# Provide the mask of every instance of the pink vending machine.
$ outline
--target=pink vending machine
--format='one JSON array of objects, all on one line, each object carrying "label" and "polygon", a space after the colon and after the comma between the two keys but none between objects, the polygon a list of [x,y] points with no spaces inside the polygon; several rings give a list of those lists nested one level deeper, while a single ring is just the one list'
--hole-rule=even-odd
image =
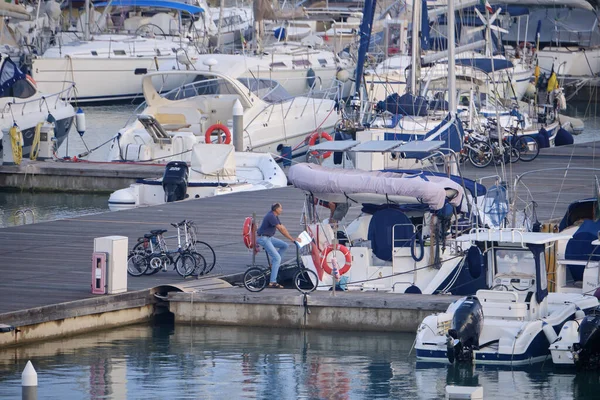
[{"label": "pink vending machine", "polygon": [[103,252],[94,252],[92,256],[92,279],[91,290],[92,294],[106,294],[107,286],[106,282],[107,264],[107,253]]}]

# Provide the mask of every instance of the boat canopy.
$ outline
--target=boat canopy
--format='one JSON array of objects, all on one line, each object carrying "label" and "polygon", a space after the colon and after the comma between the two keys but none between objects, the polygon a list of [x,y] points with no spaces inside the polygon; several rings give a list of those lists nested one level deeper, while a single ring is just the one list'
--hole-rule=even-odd
[{"label": "boat canopy", "polygon": [[183,11],[193,15],[204,12],[204,9],[200,7],[175,1],[159,0],[115,0],[106,2],[106,1],[94,3],[94,7],[105,7],[109,6],[116,7],[147,7],[168,9],[172,10]]},{"label": "boat canopy", "polygon": [[291,166],[288,173],[288,180],[297,188],[311,192],[318,198],[328,200],[333,198],[327,195],[341,195],[336,198],[350,199],[359,202],[369,202],[373,203],[394,201],[410,203],[425,203],[431,210],[441,210],[447,202],[456,207],[461,207],[464,196],[464,192],[461,186],[450,179],[443,177],[414,174],[374,171],[353,170],[334,168],[329,168],[314,164],[301,163]]}]

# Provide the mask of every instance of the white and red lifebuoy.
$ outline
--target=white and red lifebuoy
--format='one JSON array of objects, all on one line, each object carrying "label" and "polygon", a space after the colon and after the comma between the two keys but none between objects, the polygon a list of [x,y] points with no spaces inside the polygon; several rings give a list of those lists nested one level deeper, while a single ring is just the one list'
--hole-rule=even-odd
[{"label": "white and red lifebuoy", "polygon": [[330,275],[334,274],[332,269],[327,260],[328,255],[335,250],[340,252],[344,255],[345,259],[345,263],[338,271],[339,275],[343,275],[349,271],[351,267],[351,262],[352,260],[350,252],[348,248],[344,246],[339,244],[335,247],[331,244],[326,247],[323,253],[321,260],[321,264],[323,271]]},{"label": "white and red lifebuoy", "polygon": [[223,143],[221,134],[218,134],[218,142],[216,143],[230,144],[232,140],[231,133],[227,126],[219,123],[211,126],[206,130],[205,137],[205,143],[212,143],[211,137],[214,131],[222,131],[225,136],[225,140]]},{"label": "white and red lifebuoy", "polygon": [[243,238],[244,245],[249,249],[253,249],[255,241],[255,238],[253,234],[252,225],[253,222],[252,217],[247,217],[244,221],[242,234]]},{"label": "white and red lifebuoy", "polygon": [[[308,142],[309,147],[310,146],[314,146],[317,142],[319,140],[333,141],[333,140],[332,136],[325,132],[315,132],[309,137]],[[329,151],[324,153],[321,157],[325,159],[331,156],[333,152]],[[311,152],[311,155],[315,156],[319,156],[319,152],[315,150]]]}]

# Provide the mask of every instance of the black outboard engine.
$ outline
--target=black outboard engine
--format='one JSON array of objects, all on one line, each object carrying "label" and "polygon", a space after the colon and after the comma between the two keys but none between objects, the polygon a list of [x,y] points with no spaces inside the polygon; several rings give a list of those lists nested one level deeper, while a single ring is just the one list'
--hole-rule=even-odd
[{"label": "black outboard engine", "polygon": [[573,348],[575,355],[574,361],[577,368],[580,369],[591,369],[600,367],[600,313],[594,313],[584,317],[579,326],[579,343],[574,343]]},{"label": "black outboard engine", "polygon": [[180,161],[172,161],[166,165],[163,177],[162,184],[165,194],[165,202],[171,202],[185,199],[188,183],[189,169],[187,163]]},{"label": "black outboard engine", "polygon": [[466,361],[471,362],[473,358],[473,350],[479,349],[479,339],[483,324],[483,312],[482,307],[477,297],[469,295],[455,311],[452,321],[451,329],[449,329],[447,336],[447,357],[450,363]]}]

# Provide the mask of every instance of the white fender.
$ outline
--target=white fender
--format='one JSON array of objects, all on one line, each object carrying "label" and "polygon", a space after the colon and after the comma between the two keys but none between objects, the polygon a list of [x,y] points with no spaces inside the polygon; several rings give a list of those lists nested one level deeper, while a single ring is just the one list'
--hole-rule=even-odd
[{"label": "white fender", "polygon": [[82,137],[85,132],[86,128],[85,114],[81,108],[78,108],[75,118],[75,124],[77,132],[78,132]]},{"label": "white fender", "polygon": [[554,343],[555,342],[557,338],[557,334],[556,333],[551,325],[544,321],[542,323],[542,329],[546,337],[550,344]]}]

